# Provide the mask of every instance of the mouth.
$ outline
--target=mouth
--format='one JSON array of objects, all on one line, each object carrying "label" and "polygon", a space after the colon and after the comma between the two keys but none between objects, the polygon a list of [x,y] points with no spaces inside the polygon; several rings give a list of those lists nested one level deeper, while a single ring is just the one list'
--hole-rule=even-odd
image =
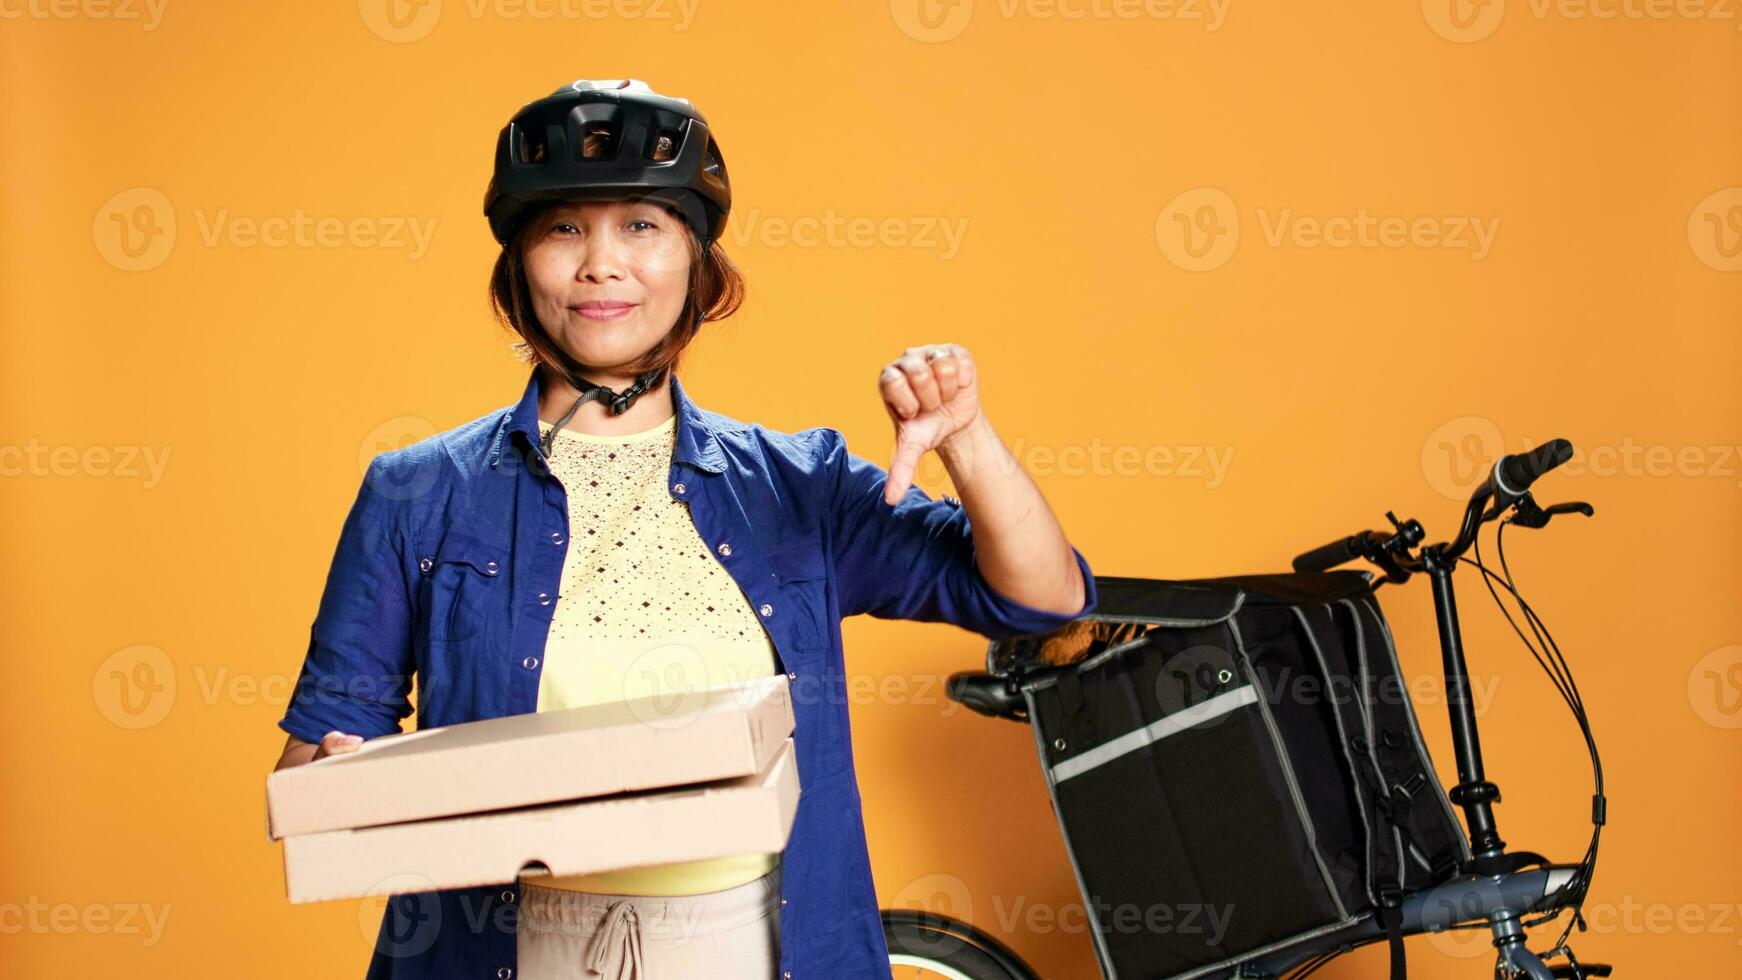
[{"label": "mouth", "polygon": [[636,304],[615,300],[602,300],[600,301],[588,301],[569,307],[572,311],[585,318],[592,320],[610,320],[625,316],[636,308]]}]

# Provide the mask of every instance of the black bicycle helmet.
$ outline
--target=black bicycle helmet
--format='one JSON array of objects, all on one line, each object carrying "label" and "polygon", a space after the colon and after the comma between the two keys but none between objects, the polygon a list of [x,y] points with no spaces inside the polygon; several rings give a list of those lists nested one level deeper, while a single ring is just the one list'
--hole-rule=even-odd
[{"label": "black bicycle helmet", "polygon": [[534,207],[556,199],[603,199],[646,196],[675,207],[705,246],[718,237],[730,208],[730,189],[723,156],[703,116],[686,99],[661,96],[637,79],[619,80],[577,80],[540,99],[525,104],[499,133],[493,173],[483,207],[497,242],[507,244],[520,220]]}]

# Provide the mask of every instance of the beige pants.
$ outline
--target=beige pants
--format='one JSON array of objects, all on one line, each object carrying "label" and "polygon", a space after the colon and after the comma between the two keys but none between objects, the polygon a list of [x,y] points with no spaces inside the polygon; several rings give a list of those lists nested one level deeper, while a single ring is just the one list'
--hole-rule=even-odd
[{"label": "beige pants", "polygon": [[566,891],[522,882],[517,947],[519,980],[773,980],[779,965],[780,865],[761,878],[723,891],[684,896],[629,896]]}]

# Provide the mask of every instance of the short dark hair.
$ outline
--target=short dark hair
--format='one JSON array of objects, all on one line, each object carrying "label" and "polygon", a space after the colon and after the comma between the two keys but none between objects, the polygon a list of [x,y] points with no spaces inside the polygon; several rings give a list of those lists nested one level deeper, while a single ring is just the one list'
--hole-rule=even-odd
[{"label": "short dark hair", "polygon": [[[689,281],[684,305],[669,333],[628,369],[632,376],[663,368],[667,376],[675,372],[684,351],[699,332],[702,324],[731,316],[741,306],[745,291],[744,277],[716,239],[703,248],[693,229],[675,213],[691,258]],[[518,336],[513,348],[524,363],[538,363],[564,377],[579,366],[554,342],[539,320],[533,307],[522,256],[534,228],[541,227],[544,216],[567,201],[554,201],[530,212],[510,236],[497,258],[490,278],[490,303],[499,322]]]}]

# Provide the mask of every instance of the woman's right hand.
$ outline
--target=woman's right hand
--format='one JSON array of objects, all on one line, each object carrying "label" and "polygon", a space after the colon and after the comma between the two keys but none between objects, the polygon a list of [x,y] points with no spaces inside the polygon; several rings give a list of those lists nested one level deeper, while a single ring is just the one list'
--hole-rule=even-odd
[{"label": "woman's right hand", "polygon": [[312,745],[293,736],[289,737],[274,771],[307,763],[327,756],[356,751],[364,741],[362,737],[337,731],[326,733],[319,745]]},{"label": "woman's right hand", "polygon": [[334,731],[326,734],[312,756],[311,761],[330,755],[356,751],[363,741],[361,736],[347,734],[338,731]]}]

